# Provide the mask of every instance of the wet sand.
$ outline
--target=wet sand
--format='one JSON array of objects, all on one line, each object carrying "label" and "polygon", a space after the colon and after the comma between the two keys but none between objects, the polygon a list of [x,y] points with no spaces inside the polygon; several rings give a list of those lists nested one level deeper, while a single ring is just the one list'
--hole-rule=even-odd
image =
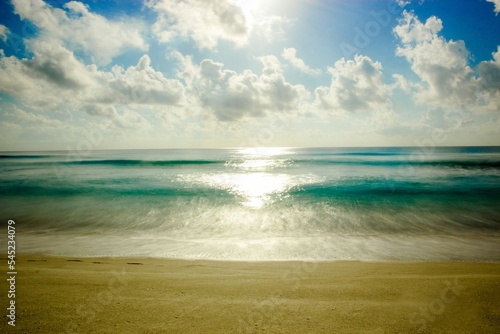
[{"label": "wet sand", "polygon": [[15,327],[7,325],[8,287],[6,279],[0,284],[3,320],[0,326],[0,333],[272,333],[500,333],[500,263],[447,263],[356,262],[230,262],[127,258],[75,258],[25,254],[17,258]]}]

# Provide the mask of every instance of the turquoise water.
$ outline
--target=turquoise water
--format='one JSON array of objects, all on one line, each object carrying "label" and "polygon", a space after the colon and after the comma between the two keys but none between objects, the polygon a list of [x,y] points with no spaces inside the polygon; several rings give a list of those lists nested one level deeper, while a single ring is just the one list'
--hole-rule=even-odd
[{"label": "turquoise water", "polygon": [[29,152],[0,154],[0,216],[3,221],[14,218],[17,228],[18,249],[23,252],[43,252],[61,255],[90,256],[141,256],[238,260],[491,260],[500,261],[500,148],[493,147],[473,148],[283,148],[199,150],[148,150],[96,151],[79,155],[74,152]]}]

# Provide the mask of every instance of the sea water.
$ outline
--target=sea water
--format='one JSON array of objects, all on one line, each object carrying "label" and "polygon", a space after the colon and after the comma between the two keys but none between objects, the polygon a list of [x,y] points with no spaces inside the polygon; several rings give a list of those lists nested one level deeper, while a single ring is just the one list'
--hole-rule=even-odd
[{"label": "sea water", "polygon": [[79,256],[139,256],[253,261],[258,260],[467,260],[500,261],[500,147],[471,147],[417,148],[268,148],[189,150],[125,150],[80,152],[10,152],[0,154],[0,216],[5,226],[8,219],[16,221],[17,251]]}]

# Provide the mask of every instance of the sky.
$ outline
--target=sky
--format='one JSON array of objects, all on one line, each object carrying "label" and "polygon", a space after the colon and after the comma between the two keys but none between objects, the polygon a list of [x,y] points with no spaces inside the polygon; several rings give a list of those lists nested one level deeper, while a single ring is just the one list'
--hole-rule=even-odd
[{"label": "sky", "polygon": [[72,150],[83,154],[100,149],[255,147],[266,146],[291,147],[360,146],[414,146],[430,148],[437,146],[500,145],[500,0],[167,0],[100,1],[30,0],[0,0],[0,151]]}]

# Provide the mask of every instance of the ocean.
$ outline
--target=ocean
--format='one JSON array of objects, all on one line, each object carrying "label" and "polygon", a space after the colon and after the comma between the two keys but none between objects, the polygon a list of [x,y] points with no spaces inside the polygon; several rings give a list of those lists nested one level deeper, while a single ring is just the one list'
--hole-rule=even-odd
[{"label": "ocean", "polygon": [[500,261],[500,147],[460,147],[414,148],[271,148],[180,150],[122,150],[83,152],[0,152],[0,218],[5,229],[9,219],[16,221],[17,253],[37,252],[67,256],[129,256],[252,261],[273,260],[451,261]]}]

